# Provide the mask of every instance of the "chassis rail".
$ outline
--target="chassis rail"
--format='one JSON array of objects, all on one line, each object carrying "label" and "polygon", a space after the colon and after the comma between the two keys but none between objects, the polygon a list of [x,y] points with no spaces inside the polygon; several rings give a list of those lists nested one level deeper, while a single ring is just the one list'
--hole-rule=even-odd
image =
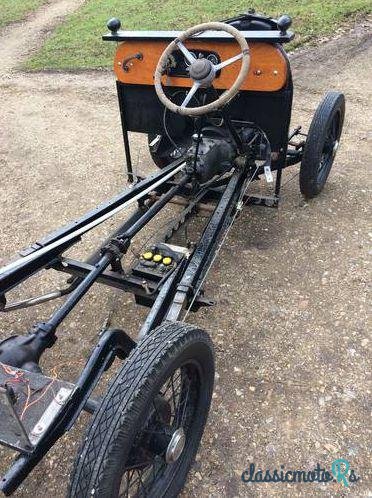
[{"label": "chassis rail", "polygon": [[4,296],[5,293],[49,264],[67,249],[80,240],[81,235],[85,233],[112,217],[123,209],[137,200],[142,199],[144,200],[148,194],[183,168],[183,160],[179,159],[167,167],[136,184],[131,188],[125,189],[122,194],[107,203],[103,204],[83,217],[55,232],[38,242],[22,253],[23,257],[11,263],[0,270],[0,296]]}]

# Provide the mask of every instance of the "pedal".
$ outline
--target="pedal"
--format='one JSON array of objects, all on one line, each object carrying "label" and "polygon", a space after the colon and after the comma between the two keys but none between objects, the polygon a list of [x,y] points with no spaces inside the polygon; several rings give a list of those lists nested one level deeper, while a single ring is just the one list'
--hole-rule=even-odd
[{"label": "pedal", "polygon": [[41,374],[19,369],[0,363],[0,444],[24,453],[31,453],[35,447],[47,431],[67,401],[74,388],[73,384],[58,379],[45,376]]}]

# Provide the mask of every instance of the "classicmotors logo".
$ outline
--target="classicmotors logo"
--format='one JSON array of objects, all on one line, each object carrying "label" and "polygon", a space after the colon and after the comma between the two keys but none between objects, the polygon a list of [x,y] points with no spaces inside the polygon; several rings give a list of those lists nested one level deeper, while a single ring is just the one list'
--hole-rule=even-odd
[{"label": "classicmotors logo", "polygon": [[338,482],[347,488],[351,483],[355,483],[360,479],[350,465],[349,461],[341,458],[333,461],[330,471],[323,467],[318,463],[316,467],[312,470],[286,470],[284,465],[280,465],[280,469],[265,469],[267,470],[256,469],[256,465],[252,462],[247,469],[243,471],[241,478],[244,483],[264,484],[267,483],[321,483]]}]

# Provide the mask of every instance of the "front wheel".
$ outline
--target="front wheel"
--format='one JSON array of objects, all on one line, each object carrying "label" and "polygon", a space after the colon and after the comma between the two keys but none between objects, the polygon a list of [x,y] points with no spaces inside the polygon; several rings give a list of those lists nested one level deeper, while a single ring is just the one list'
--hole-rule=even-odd
[{"label": "front wheel", "polygon": [[82,447],[74,464],[69,492],[69,498],[85,498],[89,496],[100,498],[135,497],[176,497],[183,487],[187,474],[196,454],[208,415],[213,390],[214,372],[214,357],[212,344],[208,335],[202,330],[186,324],[176,322],[163,324],[145,337],[132,352],[112,383],[92,420]]},{"label": "front wheel", "polygon": [[345,110],[345,100],[344,95],[338,92],[329,92],[318,107],[315,113],[309,129],[300,168],[300,189],[302,194],[307,198],[312,198],[318,195],[322,190],[330,173],[339,144],[343,125]]}]

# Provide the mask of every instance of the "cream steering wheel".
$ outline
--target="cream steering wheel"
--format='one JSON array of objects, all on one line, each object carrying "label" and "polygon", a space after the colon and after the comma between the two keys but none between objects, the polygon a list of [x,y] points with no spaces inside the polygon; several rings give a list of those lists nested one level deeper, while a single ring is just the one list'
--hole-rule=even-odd
[{"label": "cream steering wheel", "polygon": [[[211,22],[197,25],[187,30],[169,44],[162,54],[158,62],[155,72],[154,79],[155,89],[159,99],[168,109],[176,113],[189,116],[199,116],[219,109],[232,99],[237,93],[248,75],[250,60],[248,44],[246,40],[239,30],[230,25],[219,22]],[[187,39],[208,30],[219,31],[224,31],[232,35],[238,43],[242,52],[218,64],[214,64],[206,58],[196,59],[184,44]],[[168,66],[170,56],[176,49],[182,52],[189,64],[189,75],[193,84],[186,97],[181,105],[176,105],[165,95],[161,80],[163,75],[166,71]],[[214,101],[208,104],[196,107],[187,107],[193,97],[199,88],[208,88],[212,85],[218,71],[241,59],[241,69],[232,87],[225,91]]]}]

